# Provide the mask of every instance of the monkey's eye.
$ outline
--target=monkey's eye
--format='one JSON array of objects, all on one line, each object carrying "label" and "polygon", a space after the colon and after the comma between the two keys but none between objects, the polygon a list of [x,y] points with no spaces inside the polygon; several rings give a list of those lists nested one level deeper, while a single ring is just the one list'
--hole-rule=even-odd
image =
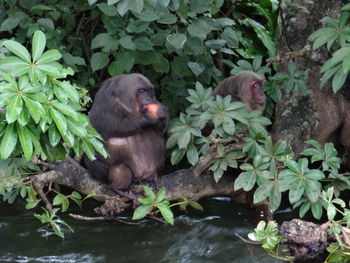
[{"label": "monkey's eye", "polygon": [[141,93],[143,93],[147,90],[143,89],[140,89],[139,92]]},{"label": "monkey's eye", "polygon": [[258,84],[254,84],[253,87],[253,88],[257,89],[255,88],[259,88],[259,85]]}]

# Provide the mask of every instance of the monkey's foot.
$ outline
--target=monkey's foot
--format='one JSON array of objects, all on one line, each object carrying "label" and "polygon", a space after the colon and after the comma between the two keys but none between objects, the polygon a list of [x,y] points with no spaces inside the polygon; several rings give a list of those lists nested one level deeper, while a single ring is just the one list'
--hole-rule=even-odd
[{"label": "monkey's foot", "polygon": [[139,202],[138,199],[140,196],[129,190],[130,191],[122,191],[117,189],[113,189],[113,191],[117,193],[119,195],[127,198],[131,200],[133,204],[133,209],[134,209],[139,206]]}]

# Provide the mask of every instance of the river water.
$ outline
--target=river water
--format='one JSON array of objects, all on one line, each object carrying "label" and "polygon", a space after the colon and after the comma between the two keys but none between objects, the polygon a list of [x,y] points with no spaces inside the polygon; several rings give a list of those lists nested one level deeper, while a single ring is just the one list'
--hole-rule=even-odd
[{"label": "river water", "polygon": [[[65,239],[49,234],[37,219],[33,217],[33,210],[26,211],[21,203],[10,206],[0,202],[0,262],[19,262],[24,263],[31,262],[75,263],[134,263],[220,263],[247,263],[280,262],[271,258],[259,247],[246,244],[235,236],[236,233],[246,238],[247,233],[251,232],[255,227],[254,212],[222,199],[209,199],[199,202],[205,207],[205,212],[201,213],[191,210],[186,213],[178,213],[176,217],[175,226],[166,225],[156,222],[149,222],[140,226],[133,226],[116,223],[78,221],[66,216],[62,217],[76,230],[74,234],[66,233]],[[86,209],[91,211],[91,207],[83,209],[82,215]],[[81,213],[80,210],[74,212]]]}]

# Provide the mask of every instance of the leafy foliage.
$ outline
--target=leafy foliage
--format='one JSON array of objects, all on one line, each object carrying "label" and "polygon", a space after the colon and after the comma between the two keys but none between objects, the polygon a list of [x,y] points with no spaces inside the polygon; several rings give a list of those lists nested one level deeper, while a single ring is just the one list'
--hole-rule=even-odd
[{"label": "leafy foliage", "polygon": [[62,229],[62,225],[64,227],[70,232],[74,233],[74,230],[64,221],[58,218],[57,214],[58,210],[58,209],[47,210],[43,208],[45,213],[41,214],[34,214],[34,216],[44,224],[47,224],[47,227],[51,227],[55,234],[62,238],[66,237],[65,236],[65,233],[63,227]]},{"label": "leafy foliage", "polygon": [[265,221],[260,221],[255,229],[255,231],[248,234],[249,239],[254,241],[258,241],[266,252],[272,256],[280,260],[286,261],[290,261],[294,259],[293,258],[289,256],[285,256],[285,257],[279,255],[280,251],[279,250],[279,246],[282,241],[283,241],[283,237],[278,234],[278,225],[275,221],[270,221],[267,225]]},{"label": "leafy foliage", "polygon": [[203,207],[198,203],[194,201],[188,200],[184,198],[180,197],[180,201],[176,203],[171,204],[166,198],[166,191],[162,188],[155,194],[149,187],[145,186],[143,187],[146,197],[139,198],[138,201],[142,204],[135,209],[133,215],[132,220],[138,220],[144,218],[148,215],[152,216],[160,212],[162,216],[169,224],[174,225],[174,216],[170,208],[174,206],[181,206],[185,207],[189,205],[195,209],[203,211]]},{"label": "leafy foliage", "polygon": [[166,194],[164,189],[160,189],[156,195],[149,187],[145,186],[143,187],[144,191],[146,195],[146,197],[140,198],[138,200],[141,204],[140,206],[135,209],[133,215],[132,219],[137,220],[141,219],[145,217],[149,214],[155,209],[159,209],[158,210],[166,221],[173,226],[174,222],[174,216],[170,208],[169,209],[170,203],[166,198],[165,200],[165,194]]},{"label": "leafy foliage", "polygon": [[[350,54],[350,26],[349,22],[350,12],[348,5],[345,5],[342,9],[339,19],[332,18],[327,16],[321,19],[321,22],[327,26],[319,29],[309,36],[309,40],[313,41],[313,49],[316,50],[326,44],[327,49],[332,51],[332,57],[324,63],[321,69],[321,73],[323,73],[321,80],[321,88],[325,85],[329,79],[333,78],[332,81],[332,87],[334,92],[337,92],[344,84],[350,72],[350,64],[348,58]],[[338,45],[333,49],[336,43]]]},{"label": "leafy foliage", "polygon": [[[0,147],[2,160],[8,158],[12,153],[14,156],[23,155],[27,161],[36,158],[54,160],[63,159],[71,147],[78,156],[84,152],[89,158],[94,159],[94,151],[96,150],[104,156],[108,156],[102,144],[100,135],[93,129],[86,116],[78,112],[83,109],[80,104],[81,100],[77,86],[71,84],[67,81],[59,80],[74,72],[70,69],[65,68],[56,61],[62,57],[57,50],[49,50],[44,52],[46,41],[44,33],[36,30],[33,37],[31,54],[24,46],[13,40],[7,40],[3,42],[4,46],[15,55],[6,57],[0,60],[0,69],[8,72],[0,72],[2,79],[0,83],[0,106],[7,110],[1,122],[1,131],[2,135]],[[64,141],[66,147],[62,146]]]},{"label": "leafy foliage", "polygon": [[187,87],[192,87],[196,81],[209,85],[217,83],[223,76],[217,57],[222,56],[225,61],[236,61],[240,58],[250,59],[257,55],[275,55],[275,46],[273,40],[276,34],[277,12],[277,1],[239,1],[234,3],[235,8],[231,9],[231,3],[227,1],[205,0],[187,1],[160,1],[156,0],[120,1],[50,0],[50,1],[35,0],[29,1],[6,1],[0,4],[4,12],[0,19],[0,32],[14,37],[26,47],[25,39],[39,29],[45,32],[49,48],[58,50],[62,55],[64,65],[72,68],[77,73],[73,78],[81,85],[94,84],[107,77],[132,72],[141,72],[164,88],[160,92],[164,102],[171,110],[173,116],[186,106]]}]

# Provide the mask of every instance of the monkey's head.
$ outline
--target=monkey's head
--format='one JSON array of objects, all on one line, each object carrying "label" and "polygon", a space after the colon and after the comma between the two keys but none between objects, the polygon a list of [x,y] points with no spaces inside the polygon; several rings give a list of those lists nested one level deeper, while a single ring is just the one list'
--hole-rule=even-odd
[{"label": "monkey's head", "polygon": [[263,111],[265,107],[266,98],[264,93],[264,89],[265,77],[252,71],[242,71],[234,76],[229,77],[220,83],[217,88],[213,92],[213,96],[218,95],[223,96],[231,95],[234,101],[239,101],[245,104],[249,111],[257,109]]},{"label": "monkey's head", "polygon": [[156,103],[157,101],[154,94],[154,88],[150,81],[144,76],[140,74],[128,74],[119,76],[118,82],[113,86],[112,96],[115,101],[117,106],[121,106],[122,110],[128,111],[129,113],[134,112],[140,112],[149,104]]},{"label": "monkey's head", "polygon": [[264,80],[256,79],[249,81],[248,86],[249,91],[252,98],[257,104],[261,105],[265,103],[266,99],[264,92]]}]

